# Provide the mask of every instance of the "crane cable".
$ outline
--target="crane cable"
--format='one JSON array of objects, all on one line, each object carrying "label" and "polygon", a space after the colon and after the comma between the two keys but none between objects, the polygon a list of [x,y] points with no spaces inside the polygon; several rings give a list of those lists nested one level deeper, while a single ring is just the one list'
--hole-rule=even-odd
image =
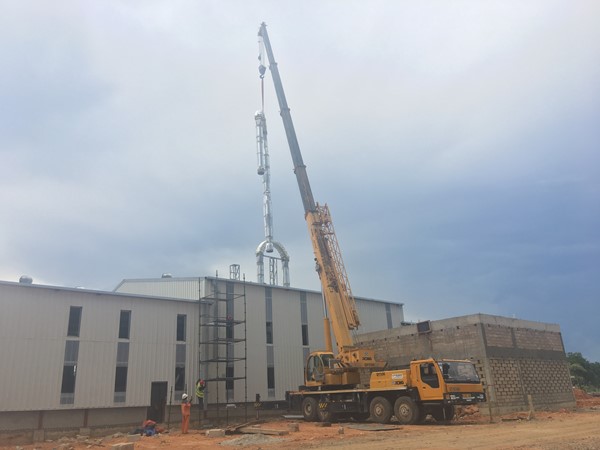
[{"label": "crane cable", "polygon": [[261,79],[261,112],[265,113],[264,112],[264,75],[260,77]]}]

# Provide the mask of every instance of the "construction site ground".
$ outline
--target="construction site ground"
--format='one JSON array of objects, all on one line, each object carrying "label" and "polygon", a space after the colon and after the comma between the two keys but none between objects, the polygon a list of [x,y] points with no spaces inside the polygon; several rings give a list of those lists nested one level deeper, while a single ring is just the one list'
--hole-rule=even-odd
[{"label": "construction site ground", "polygon": [[[420,449],[573,449],[581,450],[600,449],[600,398],[576,391],[577,407],[571,410],[525,412],[494,417],[491,423],[488,416],[472,410],[449,424],[439,424],[431,420],[422,425],[402,426],[394,423],[384,426],[368,422],[363,424],[348,422],[334,423],[327,428],[321,424],[281,418],[268,419],[257,425],[252,425],[252,433],[235,433],[220,437],[206,437],[206,430],[192,430],[185,435],[176,429],[155,436],[139,438],[134,444],[136,449],[189,449],[234,448],[257,449],[393,449],[397,448]],[[17,447],[23,449],[71,449],[110,448],[115,444],[128,442],[129,436],[120,434],[99,438],[63,438],[53,442],[45,442]],[[264,430],[266,434],[258,433],[259,428]],[[298,431],[294,431],[294,424],[298,424]],[[3,448],[17,448],[14,444]]]}]

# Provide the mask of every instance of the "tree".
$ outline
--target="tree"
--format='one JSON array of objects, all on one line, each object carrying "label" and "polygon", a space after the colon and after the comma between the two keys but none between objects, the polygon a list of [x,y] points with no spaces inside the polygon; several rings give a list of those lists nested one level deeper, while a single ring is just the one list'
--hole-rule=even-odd
[{"label": "tree", "polygon": [[573,380],[573,384],[579,387],[585,388],[588,390],[595,390],[600,389],[600,363],[597,362],[591,363],[579,352],[575,352],[573,353],[567,353],[567,359],[569,363],[569,368],[571,376]]}]

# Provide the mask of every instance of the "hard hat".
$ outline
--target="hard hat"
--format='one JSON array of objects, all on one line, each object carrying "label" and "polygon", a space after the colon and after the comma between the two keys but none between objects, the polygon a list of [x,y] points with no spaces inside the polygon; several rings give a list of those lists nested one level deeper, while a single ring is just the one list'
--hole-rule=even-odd
[{"label": "hard hat", "polygon": [[188,396],[185,392],[182,396],[182,400],[186,400],[188,397]]}]

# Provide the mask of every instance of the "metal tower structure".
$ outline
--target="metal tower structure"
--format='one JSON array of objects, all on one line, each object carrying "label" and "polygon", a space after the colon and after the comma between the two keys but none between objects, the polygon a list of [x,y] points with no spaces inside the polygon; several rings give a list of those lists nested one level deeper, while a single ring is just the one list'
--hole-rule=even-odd
[{"label": "metal tower structure", "polygon": [[[269,263],[269,278],[268,283],[272,285],[278,285],[278,261],[281,261],[281,265],[283,274],[283,286],[290,287],[289,270],[289,256],[283,245],[273,239],[273,226],[272,207],[270,185],[270,167],[267,134],[267,129],[266,120],[264,112],[264,76],[266,68],[264,64],[264,47],[260,38],[259,43],[259,59],[260,63],[259,68],[261,83],[261,109],[255,113],[257,151],[258,175],[262,177],[263,187],[263,208],[265,239],[258,246],[256,250],[257,270],[257,279],[258,283],[265,284],[265,276],[264,259],[268,257]],[[279,258],[265,254],[265,252],[271,254],[275,248],[279,254]]]}]

